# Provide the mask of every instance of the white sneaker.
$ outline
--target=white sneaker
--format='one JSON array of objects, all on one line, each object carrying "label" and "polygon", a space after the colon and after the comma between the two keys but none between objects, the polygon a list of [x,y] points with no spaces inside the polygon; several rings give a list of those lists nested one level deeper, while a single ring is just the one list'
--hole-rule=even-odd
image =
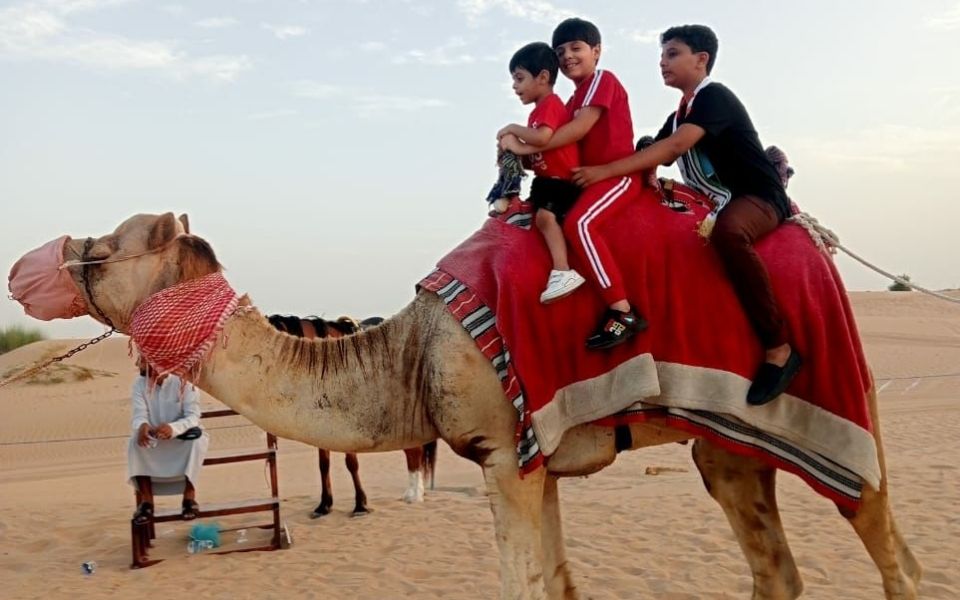
[{"label": "white sneaker", "polygon": [[577,272],[573,269],[565,271],[551,270],[547,286],[540,298],[541,303],[548,304],[568,295],[584,283],[585,279]]}]

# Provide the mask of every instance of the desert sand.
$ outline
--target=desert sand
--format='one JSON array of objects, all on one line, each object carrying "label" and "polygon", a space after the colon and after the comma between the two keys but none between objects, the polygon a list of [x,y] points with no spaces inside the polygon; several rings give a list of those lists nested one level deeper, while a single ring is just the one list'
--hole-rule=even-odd
[{"label": "desert sand", "polygon": [[[407,505],[400,500],[407,478],[402,452],[360,456],[361,473],[373,512],[364,518],[350,518],[353,490],[340,455],[334,455],[334,513],[316,521],[308,517],[320,494],[315,450],[298,443],[281,439],[279,465],[282,514],[295,542],[289,550],[223,555],[187,555],[188,523],[160,524],[152,557],[167,560],[146,569],[130,570],[129,518],[134,507],[132,489],[125,481],[126,440],[129,430],[129,391],[134,373],[125,338],[106,340],[32,381],[0,389],[0,598],[194,597],[371,599],[408,597],[458,599],[495,598],[500,588],[492,523],[479,469],[440,445],[436,490],[428,490],[424,504]],[[621,455],[613,466],[592,477],[561,481],[568,554],[584,599],[639,598],[674,600],[749,598],[752,583],[748,568],[720,509],[704,491],[687,446],[675,444]],[[916,293],[862,292],[851,295],[866,350],[878,381],[882,430],[886,446],[892,504],[901,529],[925,569],[920,597],[949,600],[960,599],[960,375],[919,377],[960,373],[960,308]],[[805,599],[882,599],[881,579],[866,552],[834,506],[793,476],[780,474],[779,497],[787,534],[806,586]],[[205,468],[197,496],[201,503],[267,496],[269,487],[258,462]],[[212,451],[263,444],[263,433],[239,417],[211,421]],[[76,340],[42,341],[0,356],[0,375],[76,345]],[[226,527],[264,519],[255,515],[220,519]],[[96,561],[96,573],[86,576],[80,569],[84,561]],[[160,507],[180,505],[178,497],[160,497]],[[219,404],[206,396],[204,406],[211,409]]]}]

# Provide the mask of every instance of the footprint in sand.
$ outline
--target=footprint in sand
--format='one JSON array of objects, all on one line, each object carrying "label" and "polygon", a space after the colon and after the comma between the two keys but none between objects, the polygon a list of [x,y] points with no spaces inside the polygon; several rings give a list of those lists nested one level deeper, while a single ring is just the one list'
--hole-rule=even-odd
[{"label": "footprint in sand", "polygon": [[689,469],[681,467],[648,466],[645,470],[645,475],[655,476],[659,475],[663,473],[687,473]]},{"label": "footprint in sand", "polygon": [[474,497],[482,495],[482,493],[477,487],[471,486],[439,486],[430,491],[437,492],[441,492],[461,494],[470,497]]}]

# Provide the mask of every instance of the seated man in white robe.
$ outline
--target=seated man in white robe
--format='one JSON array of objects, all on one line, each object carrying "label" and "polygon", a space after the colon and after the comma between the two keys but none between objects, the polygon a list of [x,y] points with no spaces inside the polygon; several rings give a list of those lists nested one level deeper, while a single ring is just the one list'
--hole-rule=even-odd
[{"label": "seated man in white robe", "polygon": [[[128,479],[141,493],[141,503],[134,514],[135,523],[147,523],[153,515],[154,494],[169,495],[183,492],[182,515],[186,521],[197,517],[199,506],[196,501],[196,488],[201,466],[208,450],[209,436],[198,428],[201,413],[197,391],[189,383],[181,389],[181,380],[173,375],[158,378],[149,373],[145,362],[141,360],[141,375],[135,380],[132,391],[132,434],[128,447]],[[188,431],[186,438],[201,433],[192,439],[177,439]]]}]

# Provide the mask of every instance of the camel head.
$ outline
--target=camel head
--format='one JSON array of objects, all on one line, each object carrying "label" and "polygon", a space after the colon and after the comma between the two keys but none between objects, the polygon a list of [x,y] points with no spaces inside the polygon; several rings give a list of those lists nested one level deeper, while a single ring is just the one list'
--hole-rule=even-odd
[{"label": "camel head", "polygon": [[[43,313],[42,303],[49,296],[75,294],[74,305],[85,304],[87,314],[106,324],[108,318],[120,332],[127,333],[134,310],[149,296],[165,288],[218,271],[220,267],[212,249],[206,241],[190,234],[187,216],[175,217],[172,212],[160,215],[139,214],[127,219],[111,233],[97,238],[76,239],[68,237],[61,238],[28,254],[15,265],[10,275],[10,289],[30,314]],[[46,315],[38,318],[70,318],[85,313],[81,310],[65,311],[47,310]],[[39,267],[22,267],[47,247],[54,249],[41,256]],[[59,260],[47,256],[62,257],[63,267],[48,264]],[[27,289],[21,298],[14,289]],[[42,293],[29,294],[30,289],[42,289]],[[50,283],[55,278],[63,279],[62,283]],[[61,274],[66,269],[70,276]],[[53,291],[47,294],[45,288]]]}]

